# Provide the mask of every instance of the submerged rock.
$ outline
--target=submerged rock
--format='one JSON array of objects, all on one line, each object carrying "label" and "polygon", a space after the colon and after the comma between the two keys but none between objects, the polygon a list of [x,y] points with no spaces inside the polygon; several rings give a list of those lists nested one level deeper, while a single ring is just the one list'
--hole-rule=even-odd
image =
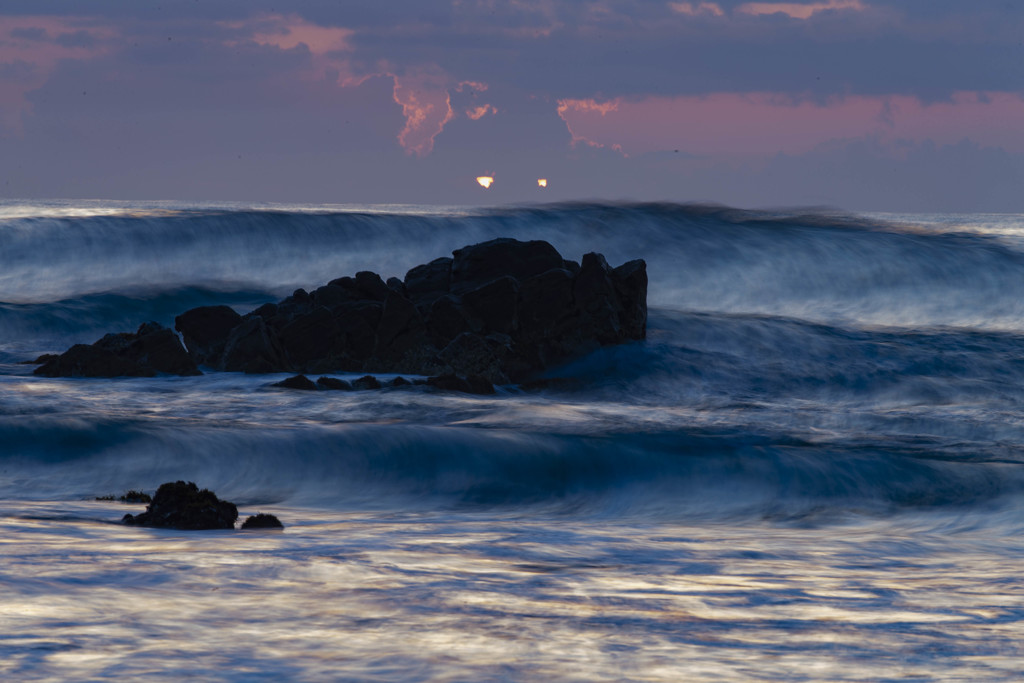
[{"label": "submerged rock", "polygon": [[122,522],[129,525],[187,530],[233,529],[238,515],[236,506],[232,503],[218,499],[216,495],[207,489],[198,489],[195,483],[180,481],[161,484],[145,512],[134,516],[129,514],[125,515]]},{"label": "submerged rock", "polygon": [[257,515],[249,516],[242,525],[241,529],[245,530],[254,529],[283,529],[284,526],[277,517],[271,514],[259,513]]},{"label": "submerged rock", "polygon": [[382,386],[379,380],[375,377],[371,375],[367,375],[354,380],[352,383],[353,388],[357,390],[369,390],[380,389]]},{"label": "submerged rock", "polygon": [[292,389],[317,391],[318,387],[317,384],[313,382],[304,375],[296,375],[271,385],[271,386]]},{"label": "submerged rock", "polygon": [[202,374],[173,331],[154,322],[149,322],[141,325],[135,333],[110,333],[91,345],[77,344],[58,356],[51,356],[39,367],[34,370],[34,374],[52,377],[150,377],[159,373],[188,376]]},{"label": "submerged rock", "polygon": [[316,383],[318,387],[327,390],[332,390],[351,391],[355,388],[348,381],[324,376],[319,378]]}]

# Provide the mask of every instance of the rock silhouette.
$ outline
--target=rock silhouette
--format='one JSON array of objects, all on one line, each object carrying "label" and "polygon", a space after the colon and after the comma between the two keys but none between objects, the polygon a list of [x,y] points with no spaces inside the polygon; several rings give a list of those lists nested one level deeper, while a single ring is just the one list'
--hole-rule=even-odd
[{"label": "rock silhouette", "polygon": [[129,514],[125,515],[122,521],[129,525],[178,529],[185,530],[232,529],[238,516],[236,505],[232,503],[218,499],[216,495],[207,489],[200,490],[193,482],[178,481],[161,484],[146,511],[134,516]]},{"label": "rock silhouette", "polygon": [[647,278],[645,261],[635,260],[613,269],[600,254],[585,254],[580,265],[564,259],[548,242],[501,238],[455,250],[452,258],[440,258],[410,270],[403,281],[393,278],[386,282],[370,271],[339,278],[309,293],[301,289],[281,302],[260,307],[230,327],[231,314],[222,307],[200,307],[178,317],[176,323],[194,360],[220,370],[277,371],[306,373],[378,371],[440,376],[481,377],[496,385],[521,380],[553,364],[606,345],[645,338]]},{"label": "rock silhouette", "polygon": [[[402,281],[366,271],[335,279],[311,292],[300,289],[278,303],[268,303],[243,316],[223,305],[194,308],[176,317],[175,328],[182,334],[187,355],[172,332],[153,323],[144,324],[135,335],[108,335],[92,346],[78,345],[38,368],[35,373],[52,376],[149,376],[157,373],[196,374],[198,364],[221,371],[314,373],[347,372],[405,373],[440,377],[481,378],[492,385],[523,381],[550,366],[607,345],[642,339],[646,333],[647,264],[637,259],[613,269],[599,253],[585,253],[580,264],[564,259],[550,243],[500,238],[456,250],[451,255],[411,269]],[[368,388],[371,383],[358,380],[352,388]],[[321,384],[321,388],[346,389],[341,385]]]},{"label": "rock silhouette", "polygon": [[257,529],[283,529],[283,525],[277,517],[271,514],[263,513],[259,513],[255,515],[249,516],[241,526],[242,530]]},{"label": "rock silhouette", "polygon": [[33,374],[54,377],[83,377],[154,376],[159,373],[179,375],[196,375],[201,374],[194,359],[184,349],[173,331],[154,322],[148,322],[141,325],[135,333],[109,333],[92,345],[76,344],[62,355],[42,357],[45,361]]}]

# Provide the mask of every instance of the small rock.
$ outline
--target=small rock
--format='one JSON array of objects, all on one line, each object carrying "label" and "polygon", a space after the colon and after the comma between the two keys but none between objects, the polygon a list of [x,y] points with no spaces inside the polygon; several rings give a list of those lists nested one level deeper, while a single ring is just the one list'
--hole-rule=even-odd
[{"label": "small rock", "polygon": [[122,522],[129,525],[187,530],[232,529],[237,518],[237,507],[232,503],[220,500],[213,492],[206,489],[199,490],[194,482],[178,481],[161,484],[145,512],[138,515],[125,515]]},{"label": "small rock", "polygon": [[118,498],[121,502],[135,504],[148,504],[152,502],[152,496],[141,491],[130,490]]},{"label": "small rock", "polygon": [[291,389],[317,391],[317,385],[305,376],[300,374],[294,376],[273,384],[271,386]]},{"label": "small rock", "polygon": [[382,386],[378,379],[371,375],[366,375],[352,382],[353,388],[357,390],[369,390],[380,389]]},{"label": "small rock", "polygon": [[336,378],[328,377],[319,377],[316,383],[320,388],[327,390],[332,390],[353,391],[353,385],[347,381]]},{"label": "small rock", "polygon": [[249,516],[242,525],[241,529],[245,530],[252,529],[283,529],[284,525],[280,522],[278,518],[272,514],[258,513],[257,515]]}]

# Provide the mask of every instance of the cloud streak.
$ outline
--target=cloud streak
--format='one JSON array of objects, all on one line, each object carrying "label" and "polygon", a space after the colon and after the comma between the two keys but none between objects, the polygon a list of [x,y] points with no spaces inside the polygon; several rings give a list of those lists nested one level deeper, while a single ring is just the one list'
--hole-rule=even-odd
[{"label": "cloud streak", "polygon": [[882,141],[911,140],[949,144],[967,137],[975,142],[1024,153],[1024,138],[1018,122],[1024,121],[1024,97],[1016,93],[960,92],[948,101],[929,103],[906,95],[841,97],[823,103],[774,93],[720,93],[696,97],[621,99],[602,102],[591,100],[561,100],[557,109],[573,139],[592,146],[618,148],[631,155],[677,149],[694,155],[736,157],[768,156],[780,153],[802,154],[827,141],[870,136]]},{"label": "cloud streak", "polygon": [[869,7],[859,0],[827,0],[823,2],[800,3],[790,2],[748,2],[736,7],[736,13],[756,16],[765,15],[781,14],[794,19],[806,20],[821,12],[854,11],[865,11]]}]

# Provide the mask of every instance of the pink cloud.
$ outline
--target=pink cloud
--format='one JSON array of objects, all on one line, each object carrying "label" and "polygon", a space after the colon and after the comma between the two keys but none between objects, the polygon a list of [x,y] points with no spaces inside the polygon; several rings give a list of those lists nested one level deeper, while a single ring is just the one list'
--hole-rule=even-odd
[{"label": "pink cloud", "polygon": [[[462,92],[466,90],[487,91],[487,84],[473,81],[459,81],[436,66],[430,65],[399,72],[389,64],[380,64],[368,71],[354,68],[349,53],[353,51],[351,40],[355,31],[342,27],[327,27],[314,24],[297,15],[265,14],[243,22],[225,22],[221,25],[242,32],[248,40],[287,51],[304,45],[312,54],[312,67],[309,78],[319,78],[330,71],[337,74],[337,84],[341,87],[355,87],[375,76],[390,77],[393,82],[393,101],[402,107],[405,124],[397,136],[398,142],[411,156],[426,156],[432,152],[435,138],[456,115],[452,108],[450,91]],[[496,109],[486,104],[467,111],[469,118],[476,120],[489,113],[496,113]]]},{"label": "pink cloud", "polygon": [[[484,92],[489,88],[486,83],[471,81],[455,81],[445,72],[435,65],[405,72],[400,75],[390,74],[394,81],[394,101],[402,106],[406,122],[398,137],[399,144],[412,156],[426,156],[432,152],[436,138],[456,115],[451,104],[451,92],[462,92],[469,91]],[[466,112],[469,119],[478,120],[488,113],[498,113],[489,103]]]},{"label": "pink cloud", "polygon": [[356,75],[345,53],[352,52],[351,38],[355,33],[352,29],[334,26],[321,26],[310,22],[295,14],[288,15],[265,13],[243,21],[218,22],[220,26],[236,31],[245,36],[244,40],[229,40],[224,43],[230,46],[246,41],[283,50],[291,50],[302,47],[306,48],[312,56],[312,70],[307,74],[310,79],[320,78],[330,71],[336,72],[339,86],[360,85],[368,78],[378,74]]},{"label": "pink cloud", "polygon": [[394,76],[394,101],[401,105],[406,121],[405,125],[398,135],[399,144],[412,156],[425,156],[433,150],[435,138],[454,117],[447,86],[447,77],[439,68],[414,72],[401,76]]},{"label": "pink cloud", "polygon": [[[574,121],[578,121],[584,124],[594,116],[599,116],[603,119],[608,113],[617,111],[621,100],[612,100],[600,103],[592,99],[560,99],[557,103],[557,113],[565,122],[572,137],[571,145],[575,146],[581,142],[591,146],[601,147],[605,145],[576,132],[574,128]],[[619,143],[612,143],[614,147]]]},{"label": "pink cloud", "polygon": [[718,4],[713,2],[672,2],[668,4],[672,10],[678,13],[690,16],[696,16],[707,15],[720,17],[724,15],[724,12]]},{"label": "pink cloud", "polygon": [[967,138],[979,144],[1024,152],[1024,97],[1014,93],[981,93],[965,92],[956,94],[950,101],[927,103],[909,95],[851,96],[820,102],[768,93],[722,93],[705,96],[649,97],[637,100],[559,100],[558,112],[576,143],[613,148],[617,145],[627,155],[673,149],[704,156],[733,157],[768,156],[779,153],[800,154],[830,140],[871,136],[884,141],[933,139],[936,143],[951,144]]},{"label": "pink cloud", "polygon": [[849,10],[864,11],[868,7],[860,0],[827,0],[809,3],[781,2],[751,2],[743,4],[736,8],[735,12],[740,14],[759,15],[784,14],[792,18],[805,20],[811,18],[814,14],[824,11]]},{"label": "pink cloud", "polygon": [[466,111],[466,116],[472,120],[478,120],[488,114],[497,114],[498,110],[490,104],[485,104],[471,109]]}]

